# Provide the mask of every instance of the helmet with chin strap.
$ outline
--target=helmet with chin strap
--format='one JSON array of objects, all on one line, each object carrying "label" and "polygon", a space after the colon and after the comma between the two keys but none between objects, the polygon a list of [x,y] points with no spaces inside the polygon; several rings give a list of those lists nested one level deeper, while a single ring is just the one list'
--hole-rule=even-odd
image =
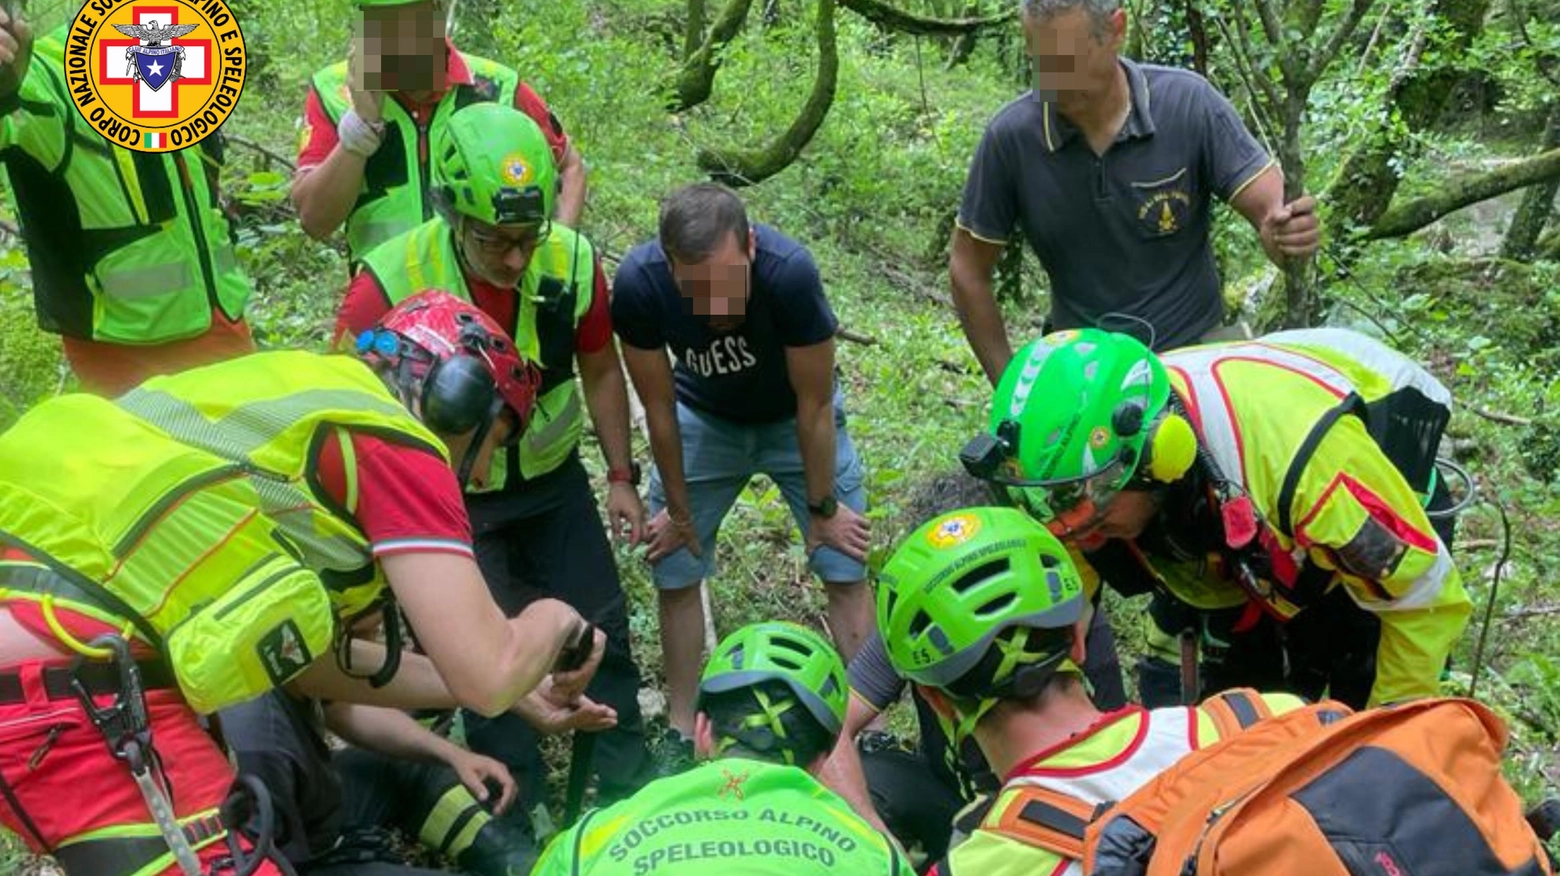
[{"label": "helmet with chin strap", "polygon": [[429,290],[406,299],[382,317],[375,327],[362,333],[357,340],[357,354],[387,380],[403,402],[429,429],[445,438],[475,433],[458,471],[460,483],[465,485],[480,449],[498,417],[508,411],[514,422],[510,440],[516,439],[529,421],[541,381],[538,367],[522,358],[509,337],[493,319],[470,303],[442,290]]}]

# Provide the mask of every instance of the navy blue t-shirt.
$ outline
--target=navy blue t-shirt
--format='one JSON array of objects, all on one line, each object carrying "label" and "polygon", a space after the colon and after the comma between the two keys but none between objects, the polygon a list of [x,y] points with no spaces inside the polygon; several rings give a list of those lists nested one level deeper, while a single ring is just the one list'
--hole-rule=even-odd
[{"label": "navy blue t-shirt", "polygon": [[661,246],[654,240],[635,247],[623,258],[614,280],[611,311],[614,330],[625,345],[643,349],[669,348],[673,357],[677,399],[688,406],[725,419],[745,423],[772,423],[795,416],[797,400],[786,369],[785,348],[809,346],[829,340],[837,330],[837,320],[827,301],[817,266],[805,247],[766,225],[754,224],[757,238],[751,273],[752,286],[743,323],[731,331],[716,331],[705,317],[693,314],[692,302],[679,291]]}]

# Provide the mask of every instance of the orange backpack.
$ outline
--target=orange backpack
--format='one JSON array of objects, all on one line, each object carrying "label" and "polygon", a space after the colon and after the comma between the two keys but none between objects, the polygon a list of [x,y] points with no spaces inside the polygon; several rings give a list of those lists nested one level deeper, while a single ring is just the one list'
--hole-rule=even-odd
[{"label": "orange backpack", "polygon": [[1544,847],[1525,818],[1522,801],[1501,775],[1501,756],[1508,737],[1500,719],[1476,701],[1456,698],[1430,699],[1356,713],[1340,703],[1324,701],[1270,719],[1252,712],[1262,703],[1254,691],[1236,691],[1204,704],[1223,726],[1233,705],[1245,728],[1188,755],[1123,800],[1097,807],[1047,788],[1024,786],[1018,804],[1005,807],[1000,822],[982,827],[1079,861],[1087,876],[1247,876],[1251,874],[1304,874],[1308,876],[1483,876],[1487,874],[1554,875]]}]

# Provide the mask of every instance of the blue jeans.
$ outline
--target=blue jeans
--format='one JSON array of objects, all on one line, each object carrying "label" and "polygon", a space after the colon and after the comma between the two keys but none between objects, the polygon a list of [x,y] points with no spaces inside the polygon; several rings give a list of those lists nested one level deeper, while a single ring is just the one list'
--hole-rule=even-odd
[{"label": "blue jeans", "polygon": [[[804,533],[809,525],[808,499],[795,417],[769,424],[742,424],[717,417],[677,402],[676,411],[690,508],[704,555],[696,558],[684,547],[653,565],[652,575],[656,588],[667,590],[687,588],[710,577],[715,570],[715,536],[741,491],[755,474],[766,474],[780,489],[797,524]],[[834,402],[836,431],[835,496],[838,502],[861,514],[867,509],[863,466],[848,436],[842,397],[837,393]],[[825,584],[859,583],[866,578],[866,566],[829,546],[821,546],[810,555],[809,567]],[[666,505],[665,493],[658,470],[652,470],[649,493],[651,514],[658,514]]]}]

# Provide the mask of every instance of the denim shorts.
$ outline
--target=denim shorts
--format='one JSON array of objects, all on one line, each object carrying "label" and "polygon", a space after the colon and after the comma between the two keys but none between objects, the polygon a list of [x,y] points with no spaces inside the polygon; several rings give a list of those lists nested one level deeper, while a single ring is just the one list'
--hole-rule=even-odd
[{"label": "denim shorts", "polygon": [[[691,587],[715,572],[716,539],[720,526],[741,492],[755,474],[765,474],[779,487],[800,530],[805,532],[810,520],[805,478],[795,418],[767,424],[741,424],[690,408],[678,401],[676,409],[690,509],[702,547],[702,559],[682,548],[652,566],[652,577],[656,588],[670,590]],[[863,466],[847,433],[842,398],[837,393],[834,402],[836,430],[835,496],[838,502],[861,514],[867,509]],[[866,577],[865,565],[830,547],[822,545],[809,558],[810,569],[826,584],[861,583]],[[651,514],[657,514],[666,506],[665,494],[658,471],[652,469],[649,492]]]}]

